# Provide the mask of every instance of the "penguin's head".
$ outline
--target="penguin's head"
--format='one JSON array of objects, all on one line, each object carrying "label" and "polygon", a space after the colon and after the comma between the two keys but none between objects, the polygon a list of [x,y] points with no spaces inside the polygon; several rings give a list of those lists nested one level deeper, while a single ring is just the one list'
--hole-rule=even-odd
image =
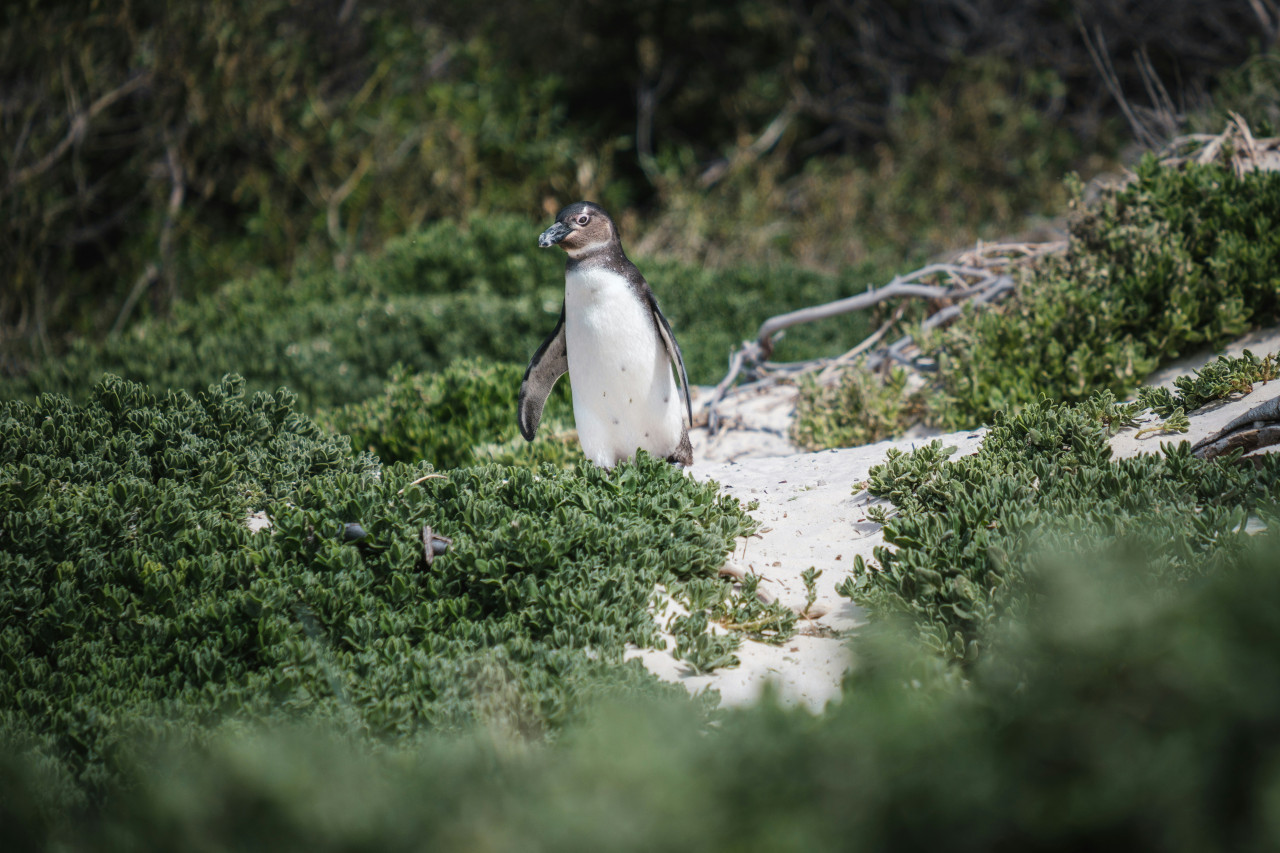
[{"label": "penguin's head", "polygon": [[580,258],[604,249],[619,240],[616,228],[608,214],[599,206],[590,202],[583,201],[569,205],[560,211],[554,224],[540,235],[538,245],[544,249],[558,244],[573,258]]}]

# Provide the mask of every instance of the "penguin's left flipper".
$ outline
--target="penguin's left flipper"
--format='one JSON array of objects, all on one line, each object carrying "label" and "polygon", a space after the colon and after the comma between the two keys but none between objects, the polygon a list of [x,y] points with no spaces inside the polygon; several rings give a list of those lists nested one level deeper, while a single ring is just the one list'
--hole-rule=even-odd
[{"label": "penguin's left flipper", "polygon": [[563,305],[561,314],[553,331],[534,354],[525,373],[520,389],[518,401],[518,423],[522,436],[527,440],[532,441],[536,433],[546,401],[557,380],[568,370],[567,351],[564,329],[565,315]]},{"label": "penguin's left flipper", "polygon": [[681,352],[668,322],[660,310],[655,297],[652,292],[647,290],[645,295],[650,309],[656,320],[657,327],[671,362],[677,369],[680,381],[680,392],[684,401],[688,418],[688,427],[692,428],[693,423],[688,379]]}]

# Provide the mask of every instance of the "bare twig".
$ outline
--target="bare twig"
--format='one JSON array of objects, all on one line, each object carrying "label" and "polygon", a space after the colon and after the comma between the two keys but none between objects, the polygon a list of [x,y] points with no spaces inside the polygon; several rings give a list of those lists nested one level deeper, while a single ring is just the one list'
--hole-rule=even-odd
[{"label": "bare twig", "polygon": [[1011,265],[1033,261],[1046,255],[1058,253],[1066,249],[1066,240],[1039,243],[1012,242],[1000,243],[986,243],[979,241],[975,248],[964,252],[956,257],[955,263],[964,266],[988,269],[1003,269]]},{"label": "bare twig", "polygon": [[1280,39],[1280,7],[1272,0],[1248,0],[1250,6],[1258,20],[1264,34],[1263,45],[1271,44]]},{"label": "bare twig", "polygon": [[1254,170],[1275,171],[1280,170],[1280,138],[1256,138],[1243,117],[1233,111],[1229,125],[1219,134],[1189,134],[1172,139],[1161,152],[1161,162],[1166,165],[1175,166],[1191,163],[1203,165],[1224,160],[1239,177]]},{"label": "bare twig", "polygon": [[360,158],[356,166],[344,182],[329,194],[326,221],[328,233],[335,245],[341,250],[346,250],[346,243],[343,238],[340,219],[340,206],[355,189],[373,164],[372,154],[366,149]]},{"label": "bare twig", "polygon": [[747,349],[751,344],[747,341],[742,348],[734,351],[730,358],[729,370],[726,375],[714,389],[708,407],[708,428],[713,435],[719,430],[720,422],[717,411],[717,406],[733,384],[742,368],[747,353]]},{"label": "bare twig", "polygon": [[408,488],[422,483],[430,479],[448,479],[445,475],[441,474],[431,473],[418,478],[413,481],[397,492],[397,495],[403,495]]},{"label": "bare twig", "polygon": [[165,159],[171,186],[165,218],[162,224],[159,240],[159,250],[162,276],[167,286],[166,303],[171,305],[177,294],[176,270],[172,261],[173,247],[173,233],[185,199],[185,171],[182,165],[177,145],[171,138],[166,146]]},{"label": "bare twig", "polygon": [[818,378],[818,383],[825,383],[833,377],[837,368],[843,367],[865,352],[879,342],[889,330],[899,322],[906,309],[906,303],[901,303],[890,318],[874,332],[853,348],[822,367],[822,372]]},{"label": "bare twig", "polygon": [[136,280],[118,314],[108,336],[113,338],[118,336],[125,322],[140,298],[152,284],[160,279],[160,270],[155,262],[149,262]]},{"label": "bare twig", "polygon": [[1181,126],[1182,118],[1153,64],[1145,47],[1143,47],[1136,56],[1138,70],[1152,108],[1153,119],[1157,127],[1156,134],[1159,138],[1168,138]]},{"label": "bare twig", "polygon": [[658,104],[677,81],[677,68],[672,64],[663,62],[655,42],[649,39],[642,39],[639,49],[641,65],[644,70],[643,80],[637,84],[636,152],[639,164],[650,182],[656,186],[661,178],[654,154],[654,128]]},{"label": "bare twig", "polygon": [[172,300],[174,293],[172,254],[172,234],[185,198],[185,171],[182,166],[176,143],[171,141],[166,145],[165,159],[171,185],[165,219],[162,224],[158,242],[159,261],[148,263],[130,291],[115,320],[108,336],[113,338],[118,336],[142,295],[156,282],[168,278],[170,282],[168,298]]},{"label": "bare twig", "polygon": [[699,178],[700,185],[704,188],[712,187],[734,168],[755,161],[772,149],[782,137],[794,118],[797,112],[795,103],[789,104],[775,117],[760,135],[751,144],[736,152],[731,157],[718,160],[702,172]]},{"label": "bare twig", "polygon": [[1090,57],[1102,78],[1105,86],[1117,103],[1138,140],[1145,146],[1153,149],[1158,147],[1160,141],[1137,115],[1123,91],[1119,77],[1111,60],[1101,28],[1096,28],[1092,36],[1081,17],[1077,14],[1077,23]]},{"label": "bare twig", "polygon": [[74,146],[83,139],[95,117],[121,99],[150,82],[152,76],[148,72],[137,76],[95,100],[86,111],[75,110],[72,114],[66,134],[54,147],[35,163],[10,173],[7,189],[11,190],[46,172]]}]

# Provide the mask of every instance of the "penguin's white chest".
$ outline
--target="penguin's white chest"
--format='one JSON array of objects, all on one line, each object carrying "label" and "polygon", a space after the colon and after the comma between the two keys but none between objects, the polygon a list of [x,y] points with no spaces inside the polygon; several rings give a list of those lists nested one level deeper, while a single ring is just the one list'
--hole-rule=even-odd
[{"label": "penguin's white chest", "polygon": [[598,465],[608,468],[642,448],[656,456],[667,457],[677,450],[683,427],[680,398],[669,359],[646,301],[629,286],[624,277],[608,271],[570,272],[566,278],[565,319],[566,348],[575,419],[580,442],[586,456]]}]

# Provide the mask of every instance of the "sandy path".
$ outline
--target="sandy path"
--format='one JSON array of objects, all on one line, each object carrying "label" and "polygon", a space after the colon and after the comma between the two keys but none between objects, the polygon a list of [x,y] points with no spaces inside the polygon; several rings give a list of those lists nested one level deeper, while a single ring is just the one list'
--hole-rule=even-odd
[{"label": "sandy path", "polygon": [[[743,541],[726,568],[762,574],[761,588],[799,611],[806,600],[801,573],[812,567],[822,570],[810,619],[800,619],[797,636],[780,647],[744,640],[738,654],[741,666],[698,676],[665,651],[635,649],[629,652],[662,678],[682,683],[692,691],[719,689],[723,704],[742,704],[756,699],[766,683],[773,683],[783,701],[817,710],[840,696],[840,683],[851,662],[845,643],[839,636],[865,621],[860,609],[835,593],[835,587],[853,572],[855,555],[870,559],[874,548],[884,544],[879,525],[865,518],[870,499],[858,486],[892,446],[906,451],[936,436],[924,435],[866,446],[809,453],[798,452],[784,437],[794,412],[795,388],[783,387],[734,401],[725,414],[743,426],[711,439],[703,427],[692,434],[696,463],[690,471],[695,478],[719,482],[723,490],[745,503],[760,502],[753,514],[761,523],[761,537]],[[1159,451],[1161,441],[1197,440],[1211,434],[1248,409],[1280,393],[1280,382],[1271,382],[1238,399],[1219,402],[1191,414],[1189,433],[1134,437],[1134,428],[1115,436],[1111,444],[1119,457]],[[1236,356],[1246,347],[1258,355],[1280,351],[1280,328],[1251,334],[1225,350]],[[1151,377],[1152,384],[1168,384],[1213,359],[1215,353],[1201,353],[1169,366]],[[977,452],[983,430],[936,435],[962,455]],[[710,389],[697,389],[704,402]]]}]

